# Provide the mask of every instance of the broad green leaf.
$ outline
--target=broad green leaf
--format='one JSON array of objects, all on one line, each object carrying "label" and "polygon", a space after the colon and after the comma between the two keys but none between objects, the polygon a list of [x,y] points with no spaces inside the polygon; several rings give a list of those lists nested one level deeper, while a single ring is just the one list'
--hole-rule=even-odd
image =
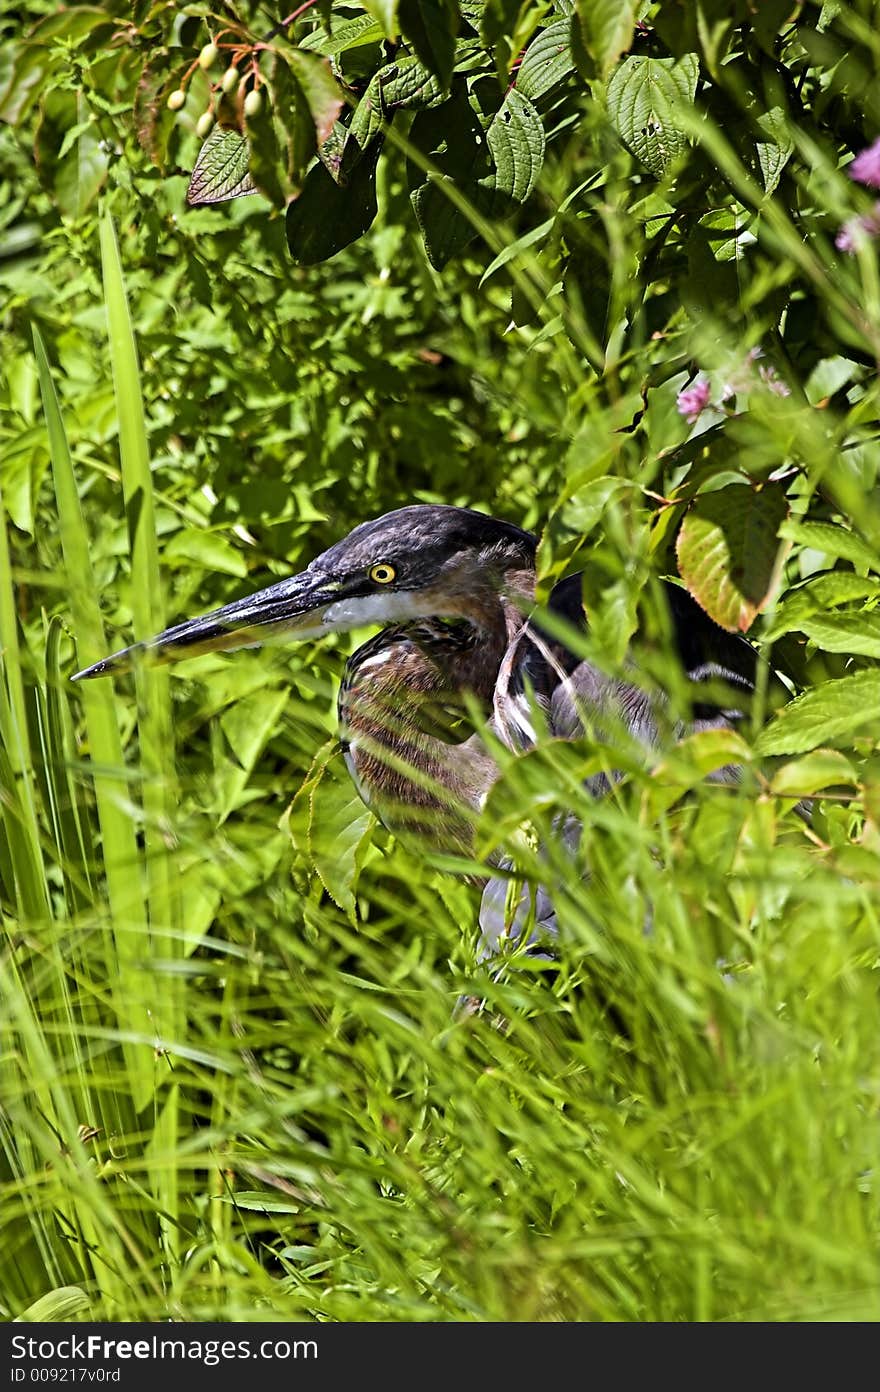
[{"label": "broad green leaf", "polygon": [[448,89],[455,60],[455,40],[459,24],[458,8],[454,0],[399,0],[399,22],[404,35],[423,64],[436,78],[444,90]]},{"label": "broad green leaf", "polygon": [[13,1322],[60,1323],[70,1321],[90,1308],[91,1303],[88,1295],[80,1287],[71,1285],[57,1288],[42,1295],[18,1315]]},{"label": "broad green leaf", "polygon": [[785,633],[801,629],[804,622],[817,614],[827,615],[829,609],[861,599],[876,599],[880,594],[880,581],[845,571],[831,571],[821,573],[789,594],[767,618],[762,634],[765,641],[771,641]]},{"label": "broad green leaf", "polygon": [[319,144],[326,140],[345,105],[344,95],[332,73],[327,60],[296,48],[283,49],[283,55],[293,72],[310,110]]},{"label": "broad green leaf", "polygon": [[226,201],[258,192],[248,172],[249,148],[247,139],[236,129],[215,125],[202,146],[192,173],[186,197],[190,206],[198,206]]},{"label": "broad green leaf", "polygon": [[220,725],[236,760],[235,765],[228,761],[226,767],[218,770],[219,820],[224,822],[239,804],[248,784],[253,767],[275,728],[288,700],[287,692],[281,688],[257,691],[230,706],[221,716]]},{"label": "broad green leaf", "polygon": [[264,1191],[239,1191],[219,1196],[222,1202],[247,1211],[270,1214],[300,1214],[304,1204],[289,1198],[282,1199]]},{"label": "broad green leaf", "polygon": [[675,119],[678,108],[693,104],[699,69],[697,55],[688,54],[678,60],[650,58],[639,56],[627,58],[612,75],[607,90],[607,105],[609,116],[624,143],[655,177],[661,178],[684,152],[688,141],[683,123]]},{"label": "broad green leaf", "polygon": [[576,0],[575,11],[585,47],[596,63],[602,77],[606,79],[622,54],[629,50],[634,36],[636,19],[642,6],[641,0]]},{"label": "broad green leaf", "polygon": [[744,484],[732,484],[715,492],[699,495],[688,509],[677,538],[676,548],[679,570],[689,592],[715,621],[728,630],[746,632],[770,596],[779,556],[778,532],[788,507],[783,489],[775,484],[756,489]]},{"label": "broad green leaf", "polygon": [[41,177],[64,215],[76,218],[82,217],[95,200],[106,180],[110,158],[100,135],[100,127],[92,119],[83,94],[54,88],[47,93],[41,104],[41,115],[35,138],[35,150]]},{"label": "broad green leaf", "polygon": [[777,106],[761,114],[757,119],[757,123],[765,138],[757,142],[757,154],[766,193],[771,194],[778,185],[782,173],[794,150],[794,143],[791,137],[791,123],[784,110]]},{"label": "broad green leaf", "polygon": [[570,21],[565,19],[555,22],[539,32],[528,46],[516,76],[516,86],[520,94],[535,102],[542,98],[570,76],[576,70],[571,50]]},{"label": "broad green leaf", "polygon": [[753,751],[740,735],[731,730],[718,729],[697,731],[678,742],[673,749],[652,771],[650,780],[645,789],[643,798],[653,820],[663,810],[670,808],[688,791],[722,769],[746,766],[753,761]]},{"label": "broad green leaf", "polygon": [[176,563],[186,565],[193,563],[209,571],[222,573],[244,578],[247,573],[247,565],[243,554],[217,533],[187,526],[175,533],[164,549],[163,559],[166,564]]},{"label": "broad green leaf", "polygon": [[[413,125],[410,137],[429,152],[442,172],[412,190],[412,200],[430,262],[439,270],[471,240],[485,217],[502,217],[529,196],[540,172],[544,153],[544,128],[532,103],[511,88],[497,112],[483,104],[496,89],[493,83],[476,83],[465,101],[460,95],[418,118]],[[444,190],[454,188],[466,197],[475,211],[470,218]]]},{"label": "broad green leaf", "polygon": [[698,221],[699,227],[705,232],[708,245],[715,259],[720,262],[739,261],[748,247],[756,243],[756,238],[750,227],[754,220],[752,214],[742,205],[734,201],[725,207],[716,209],[702,216]]},{"label": "broad green leaf", "polygon": [[288,207],[286,220],[287,240],[292,259],[299,265],[313,264],[326,260],[361,236],[373,222],[377,211],[375,173],[382,142],[381,138],[373,141],[368,152],[355,164],[352,174],[345,183],[337,183],[322,163],[316,164],[308,174],[300,197]]},{"label": "broad green leaf", "polygon": [[398,10],[398,0],[363,0],[363,7],[367,12],[381,27],[384,37],[390,40],[396,40],[399,30],[397,14]]},{"label": "broad green leaf", "polygon": [[371,15],[365,14],[343,22],[334,21],[332,28],[325,28],[323,23],[305,38],[299,41],[298,47],[303,50],[310,50],[332,58],[337,57],[350,49],[380,43],[383,37],[382,26]]},{"label": "broad green leaf", "polygon": [[333,901],[350,917],[354,917],[356,888],[363,850],[374,819],[355,790],[341,757],[333,757],[324,764],[310,793],[308,841],[310,854],[315,870]]},{"label": "broad green leaf", "polygon": [[783,708],[760,734],[756,742],[756,750],[759,755],[793,754],[805,752],[827,745],[849,744],[853,737],[867,729],[875,735],[880,727],[880,670],[865,670],[827,682],[799,696]]},{"label": "broad green leaf", "polygon": [[804,522],[790,518],[781,525],[779,535],[814,550],[822,552],[829,556],[850,561],[855,565],[864,566],[880,573],[880,554],[856,533],[831,523],[817,522]]},{"label": "broad green leaf", "polygon": [[800,622],[800,631],[823,651],[859,655],[880,659],[880,611],[839,615],[815,616]]},{"label": "broad green leaf", "polygon": [[[522,204],[532,191],[540,173],[544,158],[545,140],[543,125],[534,105],[515,88],[511,88],[489,129],[487,139],[495,166],[494,193]],[[492,210],[497,209],[498,197],[493,200]]]},{"label": "broad green leaf", "polygon": [[842,785],[859,787],[859,779],[849,760],[839,751],[827,749],[818,749],[800,758],[786,763],[774,773],[770,783],[771,792],[776,795],[800,798],[811,796],[831,787]]}]

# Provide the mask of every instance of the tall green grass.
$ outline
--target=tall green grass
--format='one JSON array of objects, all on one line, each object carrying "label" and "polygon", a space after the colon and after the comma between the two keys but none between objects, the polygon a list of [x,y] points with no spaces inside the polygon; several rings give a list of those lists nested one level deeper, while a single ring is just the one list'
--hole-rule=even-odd
[{"label": "tall green grass", "polygon": [[[506,764],[484,820],[484,847],[505,846],[527,820],[548,848],[523,868],[553,883],[563,936],[556,962],[511,957],[498,972],[476,963],[476,892],[373,831],[358,883],[338,908],[308,864],[308,806],[298,799],[297,756],[327,732],[330,693],[305,659],[270,653],[202,660],[172,681],[197,681],[214,718],[210,768],[189,768],[187,736],[167,673],[143,670],[130,681],[69,684],[69,675],[118,644],[107,635],[54,371],[39,334],[34,341],[68,592],[67,621],[21,626],[11,550],[0,532],[0,763],[5,940],[0,961],[0,1202],[4,1253],[0,1308],[8,1319],[868,1319],[877,1319],[878,858],[870,841],[853,845],[854,811],[831,798],[808,827],[758,768],[736,788],[704,786],[706,743],[687,743],[656,777],[639,767],[603,801],[583,792],[590,751],[553,742]],[[135,346],[112,224],[103,221],[100,246],[137,637],[164,623],[155,506]],[[581,858],[562,853],[552,829],[559,808],[574,810],[587,827]],[[267,733],[280,724],[282,757],[259,763]],[[454,1003],[465,992],[486,1001],[477,1015],[457,1017]]]}]

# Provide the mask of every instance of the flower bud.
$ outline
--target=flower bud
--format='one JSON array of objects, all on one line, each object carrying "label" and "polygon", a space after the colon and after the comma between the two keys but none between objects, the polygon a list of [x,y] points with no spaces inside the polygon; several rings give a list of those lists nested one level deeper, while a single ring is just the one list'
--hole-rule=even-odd
[{"label": "flower bud", "polygon": [[203,139],[209,134],[214,124],[214,116],[212,111],[208,110],[203,113],[196,125],[196,134]]},{"label": "flower bud", "polygon": [[262,107],[262,95],[260,91],[253,89],[247,93],[242,106],[246,117],[254,117],[258,115]]},{"label": "flower bud", "polygon": [[167,108],[172,111],[178,111],[184,106],[186,99],[186,92],[180,88],[171,92],[167,100]]},{"label": "flower bud", "polygon": [[221,87],[223,92],[228,93],[232,91],[238,84],[240,77],[239,71],[237,67],[233,65],[226,70],[221,81]]},{"label": "flower bud", "polygon": [[213,66],[218,57],[218,50],[213,42],[209,42],[201,50],[198,57],[198,64],[202,69],[206,70]]}]

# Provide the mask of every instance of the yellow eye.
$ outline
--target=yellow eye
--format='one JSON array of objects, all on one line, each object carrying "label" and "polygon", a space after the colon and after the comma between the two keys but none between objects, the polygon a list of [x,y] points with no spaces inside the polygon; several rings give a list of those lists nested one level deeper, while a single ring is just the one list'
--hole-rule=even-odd
[{"label": "yellow eye", "polygon": [[396,570],[392,565],[385,563],[379,563],[370,567],[368,574],[370,579],[375,582],[381,584],[387,584],[392,582],[396,577]]}]

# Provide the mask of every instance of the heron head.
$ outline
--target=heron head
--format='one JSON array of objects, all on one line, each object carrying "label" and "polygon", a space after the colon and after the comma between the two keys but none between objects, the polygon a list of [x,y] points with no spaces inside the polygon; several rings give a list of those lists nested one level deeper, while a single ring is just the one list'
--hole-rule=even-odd
[{"label": "heron head", "polygon": [[518,527],[468,509],[416,503],[357,526],[348,536],[318,556],[299,574],[121,650],[76,674],[75,681],[127,669],[139,653],[161,663],[208,652],[256,645],[273,638],[298,640],[375,624],[383,625],[421,617],[478,617],[481,608],[505,587],[524,594],[534,568],[536,538]]}]

